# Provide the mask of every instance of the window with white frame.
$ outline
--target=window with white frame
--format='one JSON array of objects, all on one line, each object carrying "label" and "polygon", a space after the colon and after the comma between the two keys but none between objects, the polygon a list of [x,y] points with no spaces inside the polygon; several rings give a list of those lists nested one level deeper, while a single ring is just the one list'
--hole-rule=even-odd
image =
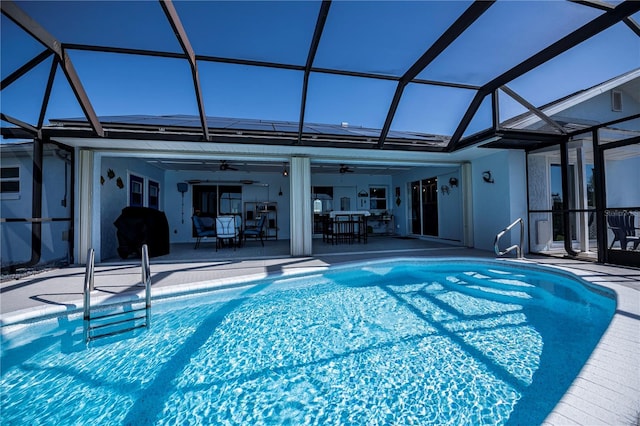
[{"label": "window with white frame", "polygon": [[144,180],[142,177],[131,174],[129,177],[129,206],[144,207]]},{"label": "window with white frame", "polygon": [[376,186],[378,187],[369,187],[369,209],[374,210],[387,211],[387,187],[382,187]]},{"label": "window with white frame", "polygon": [[159,183],[151,180],[148,180],[148,207],[156,209],[160,209],[160,194]]}]

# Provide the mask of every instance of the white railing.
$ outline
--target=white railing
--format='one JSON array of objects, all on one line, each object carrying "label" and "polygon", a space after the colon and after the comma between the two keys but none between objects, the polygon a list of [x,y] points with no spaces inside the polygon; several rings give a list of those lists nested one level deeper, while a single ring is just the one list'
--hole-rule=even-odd
[{"label": "white railing", "polygon": [[[516,254],[517,258],[522,259],[523,257],[522,245],[524,241],[524,222],[522,218],[518,218],[512,223],[504,229],[497,234],[494,241],[494,250],[497,256],[503,256],[512,251],[516,249]],[[511,246],[502,251],[500,251],[499,247],[499,239],[519,223],[520,225],[520,238],[519,243]]]}]

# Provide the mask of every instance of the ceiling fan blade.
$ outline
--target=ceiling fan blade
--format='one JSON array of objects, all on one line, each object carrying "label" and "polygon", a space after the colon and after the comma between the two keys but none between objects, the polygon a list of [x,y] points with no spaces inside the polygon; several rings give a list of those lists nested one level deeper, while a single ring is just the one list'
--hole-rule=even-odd
[{"label": "ceiling fan blade", "polygon": [[238,171],[238,169],[229,165],[226,160],[221,160],[221,163],[219,169],[222,171],[227,171],[229,170],[234,171]]}]

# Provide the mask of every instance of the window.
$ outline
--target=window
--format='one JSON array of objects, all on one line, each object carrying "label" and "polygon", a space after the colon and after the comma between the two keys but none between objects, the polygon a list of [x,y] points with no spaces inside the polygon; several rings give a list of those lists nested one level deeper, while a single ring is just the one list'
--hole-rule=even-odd
[{"label": "window", "polygon": [[144,178],[134,175],[130,175],[130,182],[129,189],[130,187],[129,201],[129,205],[131,206],[144,207]]},{"label": "window", "polygon": [[387,202],[386,187],[369,187],[369,206],[371,210],[387,210]]},{"label": "window", "polygon": [[2,167],[0,170],[0,193],[5,194],[16,194],[20,192],[20,169],[17,165],[12,167]]},{"label": "window", "polygon": [[219,186],[218,189],[219,196],[218,213],[221,214],[234,214],[242,212],[242,186]]},{"label": "window", "polygon": [[159,209],[159,183],[151,180],[148,180],[148,207],[156,209]]}]

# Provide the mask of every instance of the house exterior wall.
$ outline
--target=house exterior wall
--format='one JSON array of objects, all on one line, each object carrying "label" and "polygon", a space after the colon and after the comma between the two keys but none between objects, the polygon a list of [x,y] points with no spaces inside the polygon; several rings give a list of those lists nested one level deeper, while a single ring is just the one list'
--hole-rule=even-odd
[{"label": "house exterior wall", "polygon": [[[460,168],[456,165],[441,167],[419,167],[393,177],[393,188],[392,199],[393,213],[395,217],[396,233],[403,236],[409,235],[410,202],[409,184],[414,181],[437,177],[438,181],[438,238],[463,243],[463,216],[462,199],[463,195]],[[395,187],[400,187],[401,200],[400,207],[395,204]],[[458,187],[449,187],[449,180],[453,177],[458,180]],[[445,193],[440,189],[444,185],[448,186],[449,194]]]},{"label": "house exterior wall", "polygon": [[[526,182],[525,155],[524,151],[500,151],[472,161],[474,239],[476,248],[492,251],[496,234],[506,227],[519,217],[525,219],[525,230],[527,225]],[[502,238],[500,247],[503,248],[519,242],[519,230],[518,226]],[[494,182],[490,183],[485,182],[482,175],[484,171],[490,171]],[[523,249],[527,247],[525,242]]]},{"label": "house exterior wall", "polygon": [[[164,171],[136,158],[103,156],[99,162],[100,176],[104,178],[104,183],[99,185],[100,208],[99,213],[100,253],[99,259],[103,260],[110,258],[117,257],[117,251],[118,243],[116,229],[113,223],[120,215],[123,208],[129,206],[128,197],[129,191],[128,187],[129,175],[133,174],[144,178],[153,180],[160,183],[160,210],[164,211],[166,206],[173,206],[164,202]],[[120,189],[117,184],[118,178],[122,180],[124,187]],[[114,178],[108,178],[109,170],[113,170]]]},{"label": "house exterior wall", "polygon": [[[582,120],[592,121],[594,123],[602,123],[627,117],[640,112],[640,81],[637,79],[628,82],[617,87],[613,90],[622,92],[622,111],[612,111],[612,90],[607,90],[592,98],[568,108],[563,111],[558,115],[562,117],[578,117]],[[619,129],[637,130],[637,120],[616,125]],[[636,128],[632,128],[635,124]]]},{"label": "house exterior wall", "polygon": [[[72,196],[70,186],[71,168],[70,163],[57,156],[53,148],[49,147],[44,149],[43,162],[42,218],[61,218],[70,217],[71,200]],[[20,192],[16,194],[0,194],[0,210],[2,218],[32,218],[33,170],[32,144],[27,144],[19,149],[3,148],[0,163],[4,167],[18,166],[20,170]],[[32,224],[24,222],[4,222],[2,225],[0,254],[2,267],[28,262],[31,258],[32,249],[31,244]],[[39,263],[45,264],[57,261],[69,261],[69,237],[70,221],[42,222],[41,253]],[[67,176],[65,180],[65,163]]]}]

